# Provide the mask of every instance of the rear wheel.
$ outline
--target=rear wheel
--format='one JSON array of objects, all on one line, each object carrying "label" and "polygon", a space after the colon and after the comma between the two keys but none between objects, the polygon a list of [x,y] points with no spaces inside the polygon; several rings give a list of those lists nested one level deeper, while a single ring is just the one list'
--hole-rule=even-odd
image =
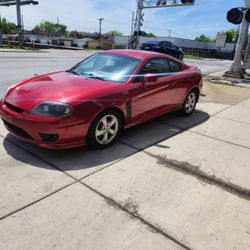
[{"label": "rear wheel", "polygon": [[122,126],[122,120],[121,116],[119,112],[115,110],[107,110],[98,115],[92,123],[89,130],[87,137],[87,142],[90,147],[94,149],[102,149],[107,147],[110,146],[115,143],[121,130]]},{"label": "rear wheel", "polygon": [[185,100],[183,104],[183,106],[181,110],[181,114],[184,116],[188,116],[192,114],[195,109],[198,99],[198,96],[195,90],[192,90],[188,95]]}]

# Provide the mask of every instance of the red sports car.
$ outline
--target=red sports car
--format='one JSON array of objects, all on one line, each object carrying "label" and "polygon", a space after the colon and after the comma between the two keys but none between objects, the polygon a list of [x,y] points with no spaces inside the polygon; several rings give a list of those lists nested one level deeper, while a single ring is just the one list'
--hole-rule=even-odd
[{"label": "red sports car", "polygon": [[51,73],[24,80],[9,88],[7,93],[0,103],[0,115],[7,129],[13,134],[21,139],[47,148],[60,149],[81,146],[87,144],[91,147],[99,149],[109,146],[115,142],[121,130],[143,122],[168,112],[178,109],[186,116],[190,115],[194,110],[202,88],[202,76],[199,70],[167,55],[152,52],[128,50],[112,50],[94,54],[67,71]]}]

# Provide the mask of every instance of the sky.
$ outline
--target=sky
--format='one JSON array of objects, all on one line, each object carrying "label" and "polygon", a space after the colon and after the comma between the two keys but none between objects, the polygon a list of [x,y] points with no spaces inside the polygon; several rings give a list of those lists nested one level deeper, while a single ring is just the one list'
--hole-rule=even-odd
[{"label": "sky", "polygon": [[[22,6],[22,11],[25,29],[31,29],[42,20],[46,20],[56,22],[59,17],[59,22],[68,26],[68,30],[74,30],[90,32],[98,31],[99,27],[98,19],[103,17],[102,30],[103,33],[113,30],[119,30],[125,35],[130,35],[131,26],[132,12],[136,10],[136,0],[53,0],[39,0],[39,5]],[[240,7],[244,6],[244,0],[196,0],[194,6],[190,6],[169,8],[145,9],[142,11],[145,13],[142,30],[146,32],[152,32],[158,36],[168,36],[171,29],[171,36],[192,39],[203,34],[208,36],[215,37],[217,32],[226,30],[230,28],[237,28],[236,26],[227,22],[226,17],[227,11],[234,7]],[[0,12],[2,17],[6,17],[10,22],[16,22],[16,11],[14,6],[10,7],[0,7]]]}]

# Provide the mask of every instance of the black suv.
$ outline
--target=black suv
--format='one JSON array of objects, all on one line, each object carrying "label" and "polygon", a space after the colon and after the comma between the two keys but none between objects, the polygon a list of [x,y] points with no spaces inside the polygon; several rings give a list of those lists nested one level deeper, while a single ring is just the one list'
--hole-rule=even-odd
[{"label": "black suv", "polygon": [[167,41],[149,41],[145,43],[143,43],[140,47],[140,49],[143,50],[151,51],[163,53],[174,57],[180,60],[183,60],[184,54],[183,56],[183,51],[177,46],[171,42]]}]

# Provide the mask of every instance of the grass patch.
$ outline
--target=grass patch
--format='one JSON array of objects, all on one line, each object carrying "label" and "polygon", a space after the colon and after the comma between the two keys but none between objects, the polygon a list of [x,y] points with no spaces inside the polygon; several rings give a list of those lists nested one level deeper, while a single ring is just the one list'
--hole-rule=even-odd
[{"label": "grass patch", "polygon": [[184,59],[188,59],[201,60],[202,58],[202,57],[191,55],[184,55]]}]

